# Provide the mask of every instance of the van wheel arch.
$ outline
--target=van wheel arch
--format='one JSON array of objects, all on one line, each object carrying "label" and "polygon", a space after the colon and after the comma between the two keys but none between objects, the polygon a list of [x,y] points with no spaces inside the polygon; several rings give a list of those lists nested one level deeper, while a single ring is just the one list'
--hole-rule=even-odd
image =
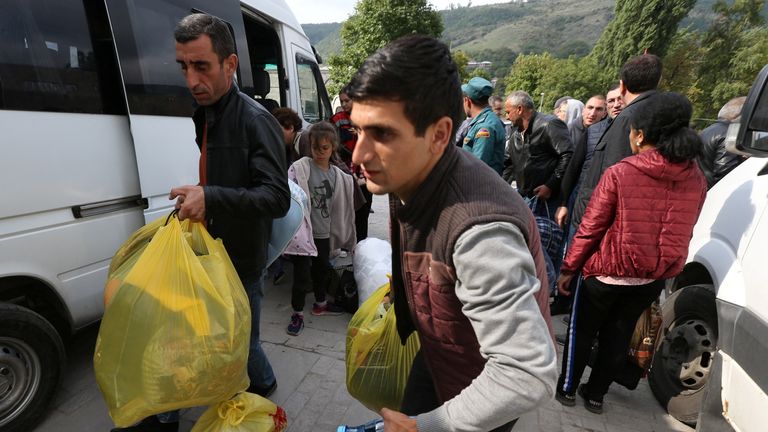
[{"label": "van wheel arch", "polygon": [[40,279],[28,276],[8,276],[0,278],[0,302],[6,302],[22,306],[40,315],[54,327],[62,339],[67,341],[73,332],[73,326],[71,316],[63,301],[51,286]]}]

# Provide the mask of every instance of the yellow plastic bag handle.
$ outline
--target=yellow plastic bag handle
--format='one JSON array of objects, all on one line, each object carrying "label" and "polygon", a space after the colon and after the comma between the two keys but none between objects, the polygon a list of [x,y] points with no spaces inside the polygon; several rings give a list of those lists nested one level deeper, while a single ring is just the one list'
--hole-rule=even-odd
[{"label": "yellow plastic bag handle", "polygon": [[218,404],[218,416],[230,426],[237,426],[242,423],[246,416],[246,404],[242,402],[231,399]]}]

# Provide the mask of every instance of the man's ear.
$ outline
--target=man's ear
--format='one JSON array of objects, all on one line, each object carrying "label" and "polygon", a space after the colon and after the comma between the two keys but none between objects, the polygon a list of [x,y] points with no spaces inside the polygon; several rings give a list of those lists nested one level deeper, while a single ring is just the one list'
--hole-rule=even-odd
[{"label": "man's ear", "polygon": [[622,96],[626,94],[628,90],[627,89],[623,81],[624,80],[619,80],[619,89],[620,93]]},{"label": "man's ear", "polygon": [[436,121],[431,128],[432,130],[430,136],[430,149],[433,154],[442,154],[448,144],[450,143],[451,135],[453,128],[453,121],[450,117],[444,116]]},{"label": "man's ear", "polygon": [[223,62],[224,70],[227,75],[233,75],[237,69],[238,62],[238,58],[236,54],[230,54]]}]

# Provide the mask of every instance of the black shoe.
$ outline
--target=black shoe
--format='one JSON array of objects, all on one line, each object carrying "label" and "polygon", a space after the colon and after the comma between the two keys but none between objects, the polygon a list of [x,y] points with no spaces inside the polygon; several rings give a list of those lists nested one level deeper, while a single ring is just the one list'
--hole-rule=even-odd
[{"label": "black shoe", "polygon": [[567,335],[565,334],[556,334],[555,339],[558,345],[564,346],[567,338]]},{"label": "black shoe", "polygon": [[603,403],[602,399],[598,400],[597,399],[593,399],[588,395],[584,389],[584,385],[580,385],[577,391],[578,395],[583,398],[585,408],[589,411],[596,414],[603,414]]},{"label": "black shoe", "polygon": [[556,390],[555,399],[563,405],[565,406],[572,407],[576,405],[576,399],[575,394],[569,394],[560,392],[560,390]]},{"label": "black shoe", "polygon": [[265,398],[267,398],[273,394],[276,390],[277,386],[277,381],[275,380],[271,385],[265,388],[254,386],[252,385],[248,387],[247,392],[249,393],[256,394]]},{"label": "black shoe", "polygon": [[124,428],[115,428],[111,429],[111,432],[177,432],[179,427],[179,422],[165,423],[161,423],[156,416],[150,416],[133,426]]}]

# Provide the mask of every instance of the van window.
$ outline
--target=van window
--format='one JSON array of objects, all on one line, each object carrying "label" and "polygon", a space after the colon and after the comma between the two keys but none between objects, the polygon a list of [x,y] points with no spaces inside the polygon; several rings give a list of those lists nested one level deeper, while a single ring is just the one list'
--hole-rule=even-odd
[{"label": "van window", "polygon": [[320,72],[316,63],[297,54],[297,71],[299,86],[299,92],[301,107],[304,119],[308,122],[313,123],[322,120],[328,120],[330,117],[330,104],[324,94]]},{"label": "van window", "polygon": [[175,43],[173,35],[176,24],[185,16],[191,12],[189,6],[179,2],[163,0],[130,0],[123,2],[109,2],[108,6],[120,60],[130,112],[134,114],[183,116],[190,117],[194,109],[192,96],[187,89],[179,67],[176,63]]},{"label": "van window", "polygon": [[118,77],[101,73],[115,71],[114,54],[108,32],[100,37],[107,38],[110,46],[107,52],[94,48],[91,35],[109,28],[103,8],[91,6],[90,14],[92,20],[104,19],[104,22],[89,22],[84,4],[89,2],[50,0],[7,0],[0,3],[0,109],[81,113],[102,113],[117,114],[125,112]]}]

